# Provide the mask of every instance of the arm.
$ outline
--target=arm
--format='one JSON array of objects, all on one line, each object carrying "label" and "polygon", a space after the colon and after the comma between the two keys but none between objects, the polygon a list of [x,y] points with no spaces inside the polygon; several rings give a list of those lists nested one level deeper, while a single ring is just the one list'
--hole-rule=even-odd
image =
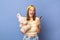
[{"label": "arm", "polygon": [[36,21],[37,23],[37,32],[38,34],[41,30],[40,21],[38,17]]},{"label": "arm", "polygon": [[31,26],[28,24],[24,25],[23,24],[23,28],[22,26],[20,31],[25,34],[30,28]]}]

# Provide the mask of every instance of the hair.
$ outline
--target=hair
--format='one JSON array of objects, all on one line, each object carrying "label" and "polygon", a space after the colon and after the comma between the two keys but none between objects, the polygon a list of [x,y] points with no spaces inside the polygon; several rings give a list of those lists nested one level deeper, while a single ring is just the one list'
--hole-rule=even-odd
[{"label": "hair", "polygon": [[32,6],[34,8],[34,12],[33,19],[34,21],[36,17],[36,9],[34,5],[29,5],[27,8],[27,21],[31,20],[30,19],[29,14],[29,10]]}]

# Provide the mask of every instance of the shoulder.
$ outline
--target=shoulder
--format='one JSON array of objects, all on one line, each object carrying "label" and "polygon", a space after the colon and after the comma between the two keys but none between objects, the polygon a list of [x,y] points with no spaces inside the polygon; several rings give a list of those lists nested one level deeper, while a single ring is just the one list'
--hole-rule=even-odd
[{"label": "shoulder", "polygon": [[40,20],[37,16],[36,19],[38,22]]}]

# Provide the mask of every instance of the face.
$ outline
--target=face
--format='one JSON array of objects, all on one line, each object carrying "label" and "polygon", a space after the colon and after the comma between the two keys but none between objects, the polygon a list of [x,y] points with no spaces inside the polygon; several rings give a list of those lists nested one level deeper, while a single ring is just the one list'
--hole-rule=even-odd
[{"label": "face", "polygon": [[34,7],[31,7],[29,10],[29,16],[32,17],[33,17],[34,13]]}]

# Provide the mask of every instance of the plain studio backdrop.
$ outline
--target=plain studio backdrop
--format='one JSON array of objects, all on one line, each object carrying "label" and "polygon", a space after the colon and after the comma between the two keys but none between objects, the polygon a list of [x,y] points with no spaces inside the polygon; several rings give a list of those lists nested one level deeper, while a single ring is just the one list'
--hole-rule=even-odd
[{"label": "plain studio backdrop", "polygon": [[41,20],[41,31],[39,35],[39,40],[60,40],[60,0],[0,0],[0,40],[22,40],[23,36],[23,35],[20,31],[19,23],[17,18],[16,15],[18,12],[21,13],[22,16],[26,16],[26,10],[27,6],[32,4],[33,5],[36,7],[36,14],[38,17],[43,16]]}]

